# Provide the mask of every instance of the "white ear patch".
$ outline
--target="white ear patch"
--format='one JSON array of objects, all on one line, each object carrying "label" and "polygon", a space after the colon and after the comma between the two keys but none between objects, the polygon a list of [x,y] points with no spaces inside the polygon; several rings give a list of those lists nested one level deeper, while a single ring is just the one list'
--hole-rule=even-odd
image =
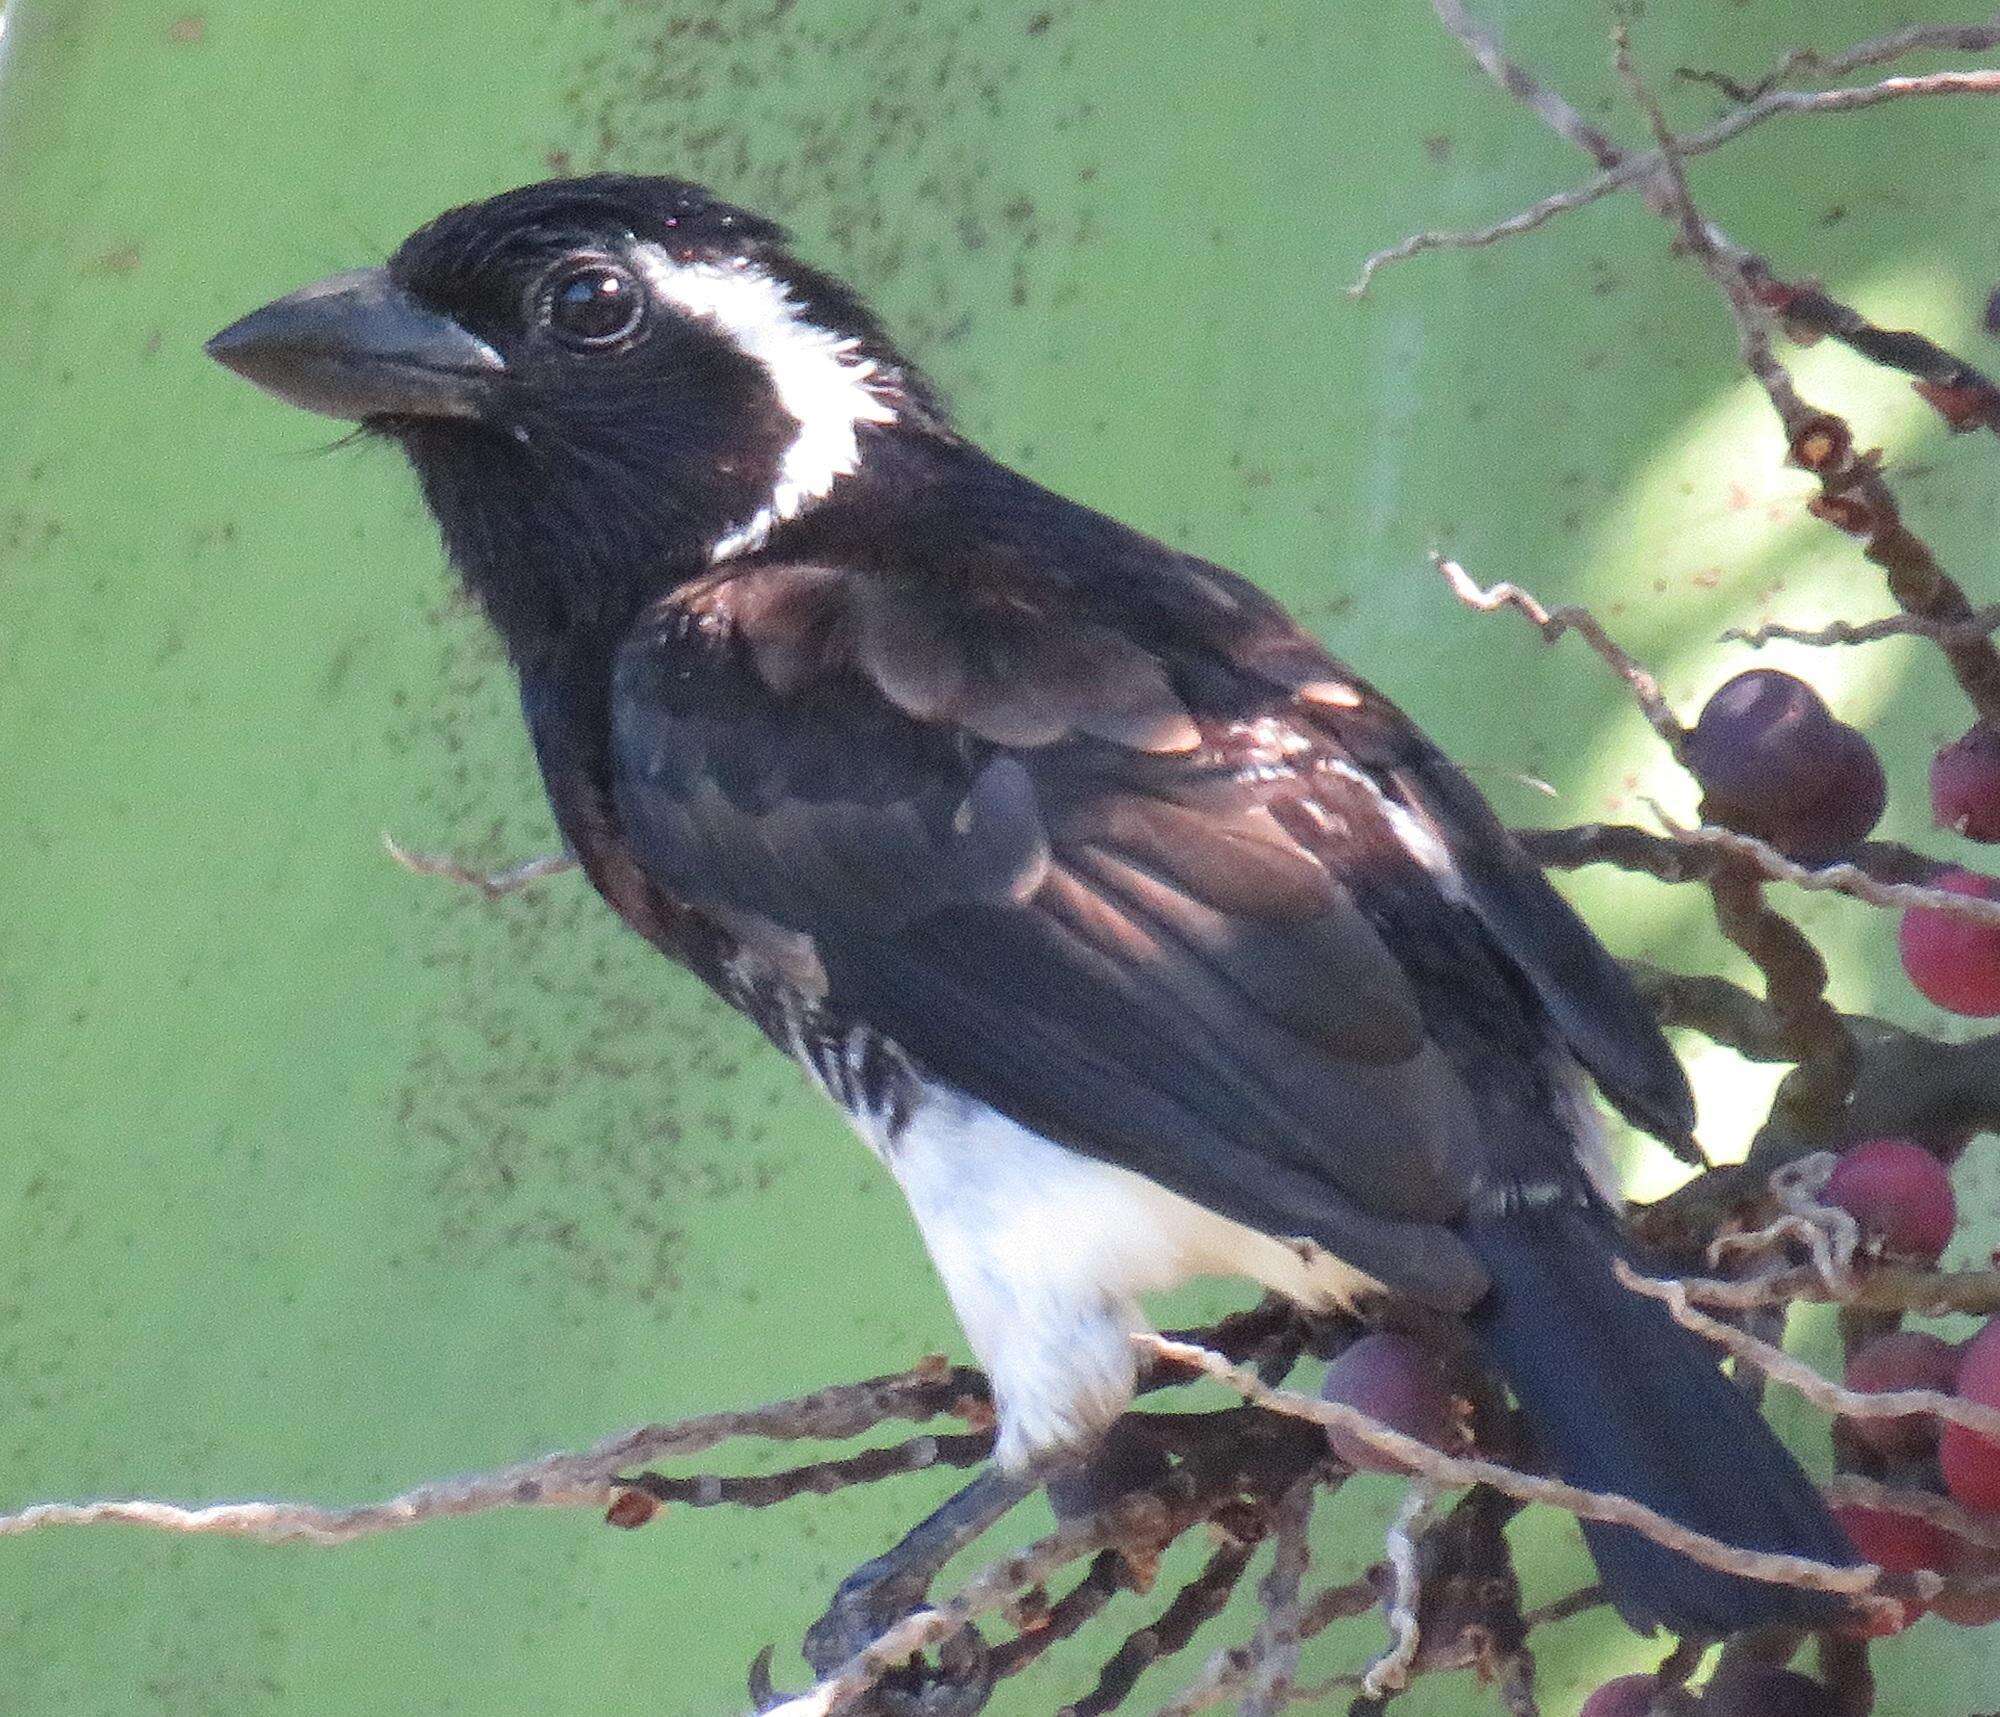
[{"label": "white ear patch", "polygon": [[880,367],[874,360],[855,357],[859,342],[814,324],[781,281],[746,262],[676,261],[660,245],[635,246],[634,261],[659,299],[714,327],[744,355],[764,367],[780,405],[798,422],[798,432],[781,459],[778,482],[769,501],[748,520],[714,543],[710,557],[717,562],[762,546],[776,524],[795,517],[859,464],[858,429],[862,423],[890,424],[898,415],[875,384]]}]

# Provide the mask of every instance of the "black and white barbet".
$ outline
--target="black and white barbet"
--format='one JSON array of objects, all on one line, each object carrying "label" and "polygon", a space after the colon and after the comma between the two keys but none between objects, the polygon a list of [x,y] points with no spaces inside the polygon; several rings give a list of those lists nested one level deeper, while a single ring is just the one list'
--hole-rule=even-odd
[{"label": "black and white barbet", "polygon": [[[333,277],[253,312],[210,342],[217,359],[294,404],[356,421],[405,449],[456,570],[505,640],[557,824],[591,881],[624,921],[746,1014],[839,1105],[900,1184],[997,1401],[1002,1466],[1041,1472],[1090,1447],[1132,1397],[1142,1296],[1202,1274],[1242,1275],[1316,1309],[1386,1301],[1461,1316],[1558,1472],[1736,1544],[1848,1563],[1855,1557],[1809,1480],[1704,1348],[1611,1273],[1622,1246],[1587,1077],[1637,1125],[1684,1145],[1694,1119],[1684,1075],[1630,984],[1457,770],[1408,719],[1248,582],[1044,489],[973,446],[853,291],[792,256],[778,226],[673,179],[601,175],[534,185],[441,215],[379,267]],[[1832,1599],[1706,1569],[1624,1529],[1585,1528],[1615,1602],[1634,1625],[1703,1633],[1829,1619]]]}]

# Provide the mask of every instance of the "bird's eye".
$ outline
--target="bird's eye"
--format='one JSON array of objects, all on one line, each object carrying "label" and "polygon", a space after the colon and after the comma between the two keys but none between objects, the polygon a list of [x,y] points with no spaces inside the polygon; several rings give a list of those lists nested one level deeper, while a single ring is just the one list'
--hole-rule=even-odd
[{"label": "bird's eye", "polygon": [[624,341],[636,331],[644,314],[645,298],[641,285],[628,270],[606,261],[563,265],[548,277],[540,289],[541,316],[554,335],[565,344],[579,350],[601,349]]}]

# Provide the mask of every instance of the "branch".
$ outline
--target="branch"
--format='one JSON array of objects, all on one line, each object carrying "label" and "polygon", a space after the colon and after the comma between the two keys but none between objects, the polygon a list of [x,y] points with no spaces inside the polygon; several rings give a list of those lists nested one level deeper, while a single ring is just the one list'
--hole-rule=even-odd
[{"label": "branch", "polygon": [[1823,54],[1811,48],[1793,49],[1770,72],[1748,87],[1716,72],[1679,68],[1675,75],[1688,82],[1712,84],[1737,102],[1750,102],[1801,74],[1824,80],[1840,77],[1864,68],[1889,63],[1916,51],[1983,52],[2000,45],[2000,16],[1990,23],[1970,25],[1911,25],[1834,54]]},{"label": "branch", "polygon": [[1789,283],[1776,278],[1760,260],[1750,258],[1745,265],[1749,282],[1758,300],[1775,313],[1793,339],[1803,345],[1821,337],[1830,337],[1872,363],[1910,375],[1917,393],[1938,412],[1954,433],[1986,428],[2000,434],[2000,388],[1985,374],[1918,332],[1881,328],[1813,283]]},{"label": "branch", "polygon": [[[1420,234],[1368,259],[1353,292],[1359,294],[1384,263],[1448,244],[1482,245],[1541,224],[1556,213],[1628,185],[1678,228],[1684,249],[1696,256],[1724,295],[1738,327],[1740,358],[1766,391],[1785,428],[1794,461],[1820,479],[1822,491],[1810,510],[1864,540],[1864,555],[1884,570],[1898,606],[1931,624],[1960,687],[1981,719],[2000,724],[2000,654],[1985,637],[1963,637],[1975,613],[1961,588],[1945,574],[1926,544],[1905,527],[1873,457],[1854,453],[1852,432],[1840,418],[1808,406],[1772,349],[1768,321],[1791,314],[1792,325],[1839,338],[1863,355],[1914,375],[1918,390],[1955,429],[2000,425],[2000,392],[1984,375],[1921,336],[1882,330],[1817,288],[1787,284],[1764,262],[1699,214],[1688,191],[1682,162],[1781,112],[1845,112],[1914,94],[2000,93],[2000,71],[1947,72],[1813,93],[1771,90],[1703,132],[1676,138],[1637,75],[1621,28],[1617,66],[1649,122],[1658,146],[1649,155],[1616,157],[1587,187],[1546,200],[1527,212],[1471,235]],[[1501,52],[1496,37],[1466,16],[1458,0],[1433,0],[1441,21],[1501,86],[1603,165],[1608,142],[1594,126],[1580,133],[1568,117],[1574,110]],[[1857,51],[1892,51],[1886,37]]]},{"label": "branch", "polygon": [[647,1470],[620,1481],[629,1493],[637,1493],[657,1502],[700,1508],[730,1505],[754,1508],[773,1506],[806,1495],[825,1495],[841,1489],[943,1466],[961,1468],[977,1465],[991,1455],[994,1438],[989,1430],[954,1436],[921,1436],[897,1444],[765,1474],[734,1476],[709,1474],[669,1475]]},{"label": "branch", "polygon": [[1836,1293],[1818,1270],[1806,1267],[1748,1280],[1679,1278],[1679,1285],[1692,1300],[1733,1310],[1793,1301],[1834,1302],[1858,1310],[1935,1317],[1957,1314],[1987,1317],[2000,1312],[2000,1269],[1941,1271],[1875,1263],[1859,1274],[1848,1291]]},{"label": "branch", "polygon": [[[1155,1622],[1129,1635],[1100,1671],[1092,1691],[1069,1707],[1070,1717],[1102,1717],[1124,1701],[1143,1674],[1156,1663],[1188,1647],[1199,1629],[1223,1610],[1243,1578],[1261,1540],[1262,1532],[1243,1538],[1231,1537],[1215,1550],[1199,1575],[1180,1591]],[[1246,1646],[1239,1648],[1245,1658],[1242,1679],[1247,1679],[1252,1667]]]},{"label": "branch", "polygon": [[1751,1060],[1767,1064],[1790,1060],[1788,1041],[1771,1007],[1744,987],[1717,976],[1678,973],[1640,961],[1626,961],[1621,964],[1663,1026],[1693,1030]]},{"label": "branch", "polygon": [[1760,1230],[1722,1232],[1707,1248],[1707,1260],[1712,1266],[1735,1254],[1766,1261],[1756,1274],[1774,1274],[1768,1260],[1782,1260],[1786,1246],[1796,1243],[1806,1246],[1811,1265],[1833,1298],[1844,1301],[1854,1291],[1854,1263],[1862,1244],[1861,1226],[1849,1211],[1822,1201],[1838,1159],[1833,1152],[1815,1152],[1772,1170],[1768,1183],[1784,1214]]},{"label": "branch", "polygon": [[1360,1683],[1365,1696],[1376,1700],[1406,1687],[1421,1644],[1419,1609],[1421,1594],[1419,1542],[1438,1501],[1438,1485],[1421,1477],[1409,1486],[1386,1536],[1386,1551],[1394,1582],[1386,1605],[1391,1636],[1389,1648],[1366,1668]]},{"label": "branch", "polygon": [[1127,1564],[1119,1551],[1107,1549],[1093,1557],[1084,1576],[1054,1605],[1036,1604],[1030,1616],[1013,1615],[1020,1630],[1017,1638],[993,1648],[992,1671],[996,1681],[1018,1673],[1096,1617],[1127,1583]]},{"label": "branch", "polygon": [[1443,27],[1459,41],[1496,84],[1539,116],[1555,133],[1595,159],[1601,168],[1614,168],[1624,161],[1624,153],[1602,129],[1585,119],[1572,104],[1536,76],[1505,55],[1496,36],[1467,12],[1461,0],[1433,0],[1433,9]]},{"label": "branch", "polygon": [[1917,636],[1939,644],[1975,643],[2000,630],[2000,603],[1975,609],[1967,621],[1952,623],[1935,621],[1916,614],[1903,613],[1859,624],[1837,619],[1816,630],[1770,621],[1753,629],[1729,628],[1719,635],[1722,642],[1740,642],[1756,649],[1776,639],[1817,647],[1864,644],[1901,636]]},{"label": "branch", "polygon": [[1318,1491],[1317,1477],[1307,1474],[1284,1495],[1273,1515],[1274,1563],[1257,1591],[1264,1616],[1247,1647],[1252,1666],[1246,1693],[1239,1706],[1239,1717],[1278,1717],[1290,1700],[1300,1657],[1301,1586],[1310,1563],[1309,1527]]},{"label": "branch", "polygon": [[1384,1426],[1347,1405],[1271,1388],[1248,1372],[1199,1347],[1154,1335],[1135,1338],[1153,1351],[1225,1383],[1249,1401],[1276,1413],[1344,1431],[1436,1483],[1456,1487],[1482,1483],[1518,1501],[1551,1505],[1580,1518],[1625,1526],[1706,1566],[1752,1578],[1845,1595],[1867,1605],[1882,1596],[1899,1596],[1908,1581],[1911,1594],[1924,1599],[1934,1588],[1935,1575],[1893,1576],[1871,1566],[1839,1567],[1805,1558],[1743,1549],[1683,1527],[1630,1498],[1587,1490],[1473,1457],[1448,1455]]},{"label": "branch", "polygon": [[1857,1474],[1838,1473],[1824,1490],[1833,1505],[1856,1505],[1909,1515],[1936,1525],[1967,1544],[1982,1548],[2000,1550],[2000,1523],[1991,1512],[1972,1512],[1933,1491],[1884,1484]]},{"label": "branch", "polygon": [[[2000,902],[1907,882],[1881,879],[1853,860],[1817,867],[1799,864],[1759,839],[1716,825],[1683,826],[1674,822],[1657,803],[1647,801],[1672,841],[1718,850],[1750,863],[1764,879],[1784,882],[1810,892],[1837,892],[1873,905],[1898,910],[1920,906],[1988,924],[2000,924]],[[1933,874],[1947,868],[1944,863],[1901,849],[1905,855],[1929,866]]]},{"label": "branch", "polygon": [[1551,611],[1523,587],[1504,581],[1483,589],[1458,562],[1434,551],[1430,559],[1463,604],[1486,614],[1508,607],[1518,609],[1538,628],[1546,642],[1552,642],[1574,629],[1629,687],[1650,724],[1678,758],[1687,732],[1667,703],[1656,679],[1612,638],[1592,613],[1582,605],[1566,605]]},{"label": "branch", "polygon": [[1163,1537],[1165,1509],[1155,1497],[1144,1497],[1057,1529],[1021,1550],[987,1565],[968,1578],[956,1595],[942,1605],[922,1607],[894,1623],[875,1640],[805,1692],[767,1709],[763,1717],[828,1717],[847,1706],[912,1657],[960,1633],[974,1618],[999,1608],[1080,1556],[1106,1548],[1126,1537]]},{"label": "branch", "polygon": [[688,1458],[735,1438],[835,1440],[849,1438],[895,1418],[923,1421],[988,1399],[982,1376],[935,1361],[897,1375],[836,1387],[742,1412],[721,1413],[629,1430],[577,1452],[561,1452],[484,1473],[424,1483],[382,1502],[336,1507],[300,1502],[259,1501],[188,1506],[142,1499],[36,1504],[0,1516],[0,1535],[20,1534],[56,1525],[133,1524],[173,1532],[241,1537],[268,1543],[306,1542],[329,1546],[431,1520],[516,1507],[606,1507],[625,1486],[617,1475],[651,1460]]},{"label": "branch", "polygon": [[1892,1418],[1924,1413],[1947,1419],[1989,1439],[2000,1439],[2000,1411],[1942,1392],[1920,1389],[1862,1393],[1835,1384],[1777,1347],[1695,1309],[1686,1286],[1679,1281],[1646,1277],[1619,1260],[1614,1263],[1614,1271],[1627,1288],[1665,1303],[1675,1321],[1721,1347],[1734,1357],[1795,1390],[1815,1405],[1846,1418]]},{"label": "branch", "polygon": [[1780,1089],[1773,1113],[1782,1108],[1793,1125],[1811,1137],[1836,1125],[1853,1091],[1860,1065],[1859,1051],[1844,1017],[1825,997],[1829,974],[1822,956],[1803,931],[1764,902],[1762,881],[1740,865],[1721,869],[1708,882],[1722,933],[1754,963],[1765,980],[1765,1000],[1797,1071]]},{"label": "branch", "polygon": [[[1793,114],[1854,112],[1906,97],[1957,94],[2000,94],[2000,71],[1982,70],[1885,79],[1876,84],[1815,92],[1771,91],[1705,129],[1683,136],[1677,148],[1683,158],[1706,154],[1770,119]],[[1665,164],[1661,151],[1633,154],[1572,189],[1555,194],[1497,223],[1467,231],[1424,231],[1370,254],[1347,294],[1362,298],[1380,269],[1432,250],[1483,248],[1536,229],[1563,214],[1585,207],[1619,191],[1643,185],[1658,176]]]},{"label": "branch", "polygon": [[[1155,1717],[1192,1717],[1237,1695],[1256,1667],[1249,1645],[1238,1644],[1216,1653],[1190,1685],[1156,1712]],[[1314,1637],[1336,1622],[1364,1614],[1379,1604],[1381,1588],[1387,1579],[1387,1569],[1379,1565],[1349,1583],[1323,1590],[1302,1611],[1298,1627],[1301,1639]],[[1315,1697],[1315,1689],[1297,1689],[1295,1696],[1300,1703]]]}]

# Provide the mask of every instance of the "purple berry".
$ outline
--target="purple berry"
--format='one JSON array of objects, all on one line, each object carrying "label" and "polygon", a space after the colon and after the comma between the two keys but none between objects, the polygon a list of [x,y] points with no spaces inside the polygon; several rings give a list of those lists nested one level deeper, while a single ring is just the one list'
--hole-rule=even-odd
[{"label": "purple berry", "polygon": [[1812,686],[1778,670],[1758,669],[1736,676],[1713,695],[1689,735],[1683,758],[1704,788],[1703,816],[1766,841],[1801,863],[1820,864],[1840,857],[1872,831],[1887,804],[1886,776],[1872,746],[1860,732],[1836,720]]},{"label": "purple berry", "polygon": [[1831,863],[1849,853],[1875,829],[1887,806],[1887,777],[1879,757],[1866,737],[1853,727],[1837,723],[1823,759],[1827,787],[1816,800],[1791,815],[1774,819],[1768,840],[1799,863],[1817,865]]},{"label": "purple berry", "polygon": [[1648,1717],[1658,1685],[1657,1678],[1651,1674],[1636,1674],[1618,1677],[1595,1690],[1584,1702],[1577,1717]]},{"label": "purple berry", "polygon": [[2000,731],[1981,722],[1934,756],[1929,777],[1934,822],[1939,828],[1952,829],[1979,843],[2000,841]]},{"label": "purple berry", "polygon": [[1753,803],[1774,797],[1799,803],[1812,797],[1816,788],[1815,749],[1838,724],[1815,689],[1795,676],[1773,669],[1754,669],[1735,676],[1712,694],[1687,738],[1687,762],[1707,792],[1723,801]]},{"label": "purple berry", "polygon": [[[1353,1407],[1395,1430],[1446,1452],[1462,1452],[1467,1445],[1467,1400],[1451,1365],[1429,1346],[1394,1331],[1363,1336],[1339,1354],[1329,1366],[1320,1392],[1325,1400]],[[1402,1472],[1406,1467],[1352,1433],[1329,1426],[1327,1436],[1334,1453],[1357,1471]]]},{"label": "purple berry", "polygon": [[1837,1709],[1832,1693],[1819,1683],[1797,1673],[1764,1665],[1748,1665],[1733,1669],[1726,1681],[1719,1677],[1705,1691],[1700,1708],[1704,1717],[1834,1717]]}]

